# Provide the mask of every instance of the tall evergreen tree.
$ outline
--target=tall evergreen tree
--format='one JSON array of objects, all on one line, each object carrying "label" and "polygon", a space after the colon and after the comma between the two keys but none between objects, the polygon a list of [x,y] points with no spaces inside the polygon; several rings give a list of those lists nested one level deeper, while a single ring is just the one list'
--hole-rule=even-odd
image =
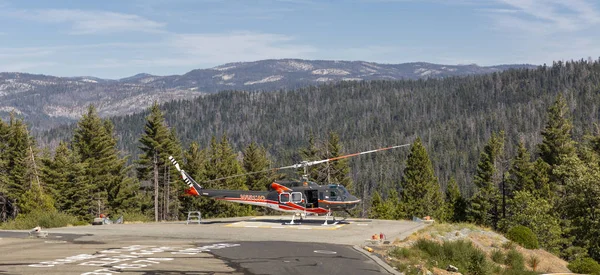
[{"label": "tall evergreen tree", "polygon": [[[217,142],[215,137],[212,138],[210,147],[208,153],[208,159],[205,170],[208,181],[234,175],[242,174],[243,170],[242,165],[237,161],[237,156],[229,143],[228,138],[224,135],[221,140],[221,142]],[[213,217],[228,217],[249,215],[253,213],[252,208],[249,206],[219,201],[211,201],[204,204],[203,215]],[[244,177],[237,177],[211,182],[207,182],[205,188],[240,190],[249,190],[245,183],[246,181]],[[201,198],[207,200],[209,198]]]},{"label": "tall evergreen tree", "polygon": [[8,151],[9,153],[8,142],[10,133],[10,129],[8,125],[0,118],[0,192],[5,193],[7,192],[9,182],[8,173],[9,168],[8,167]]},{"label": "tall evergreen tree", "polygon": [[471,200],[471,206],[468,210],[468,216],[471,221],[484,226],[491,226],[497,230],[501,212],[501,197],[498,188],[499,183],[502,179],[502,165],[501,161],[503,156],[504,140],[504,132],[498,134],[493,134],[480,156],[480,161],[477,167],[477,171],[475,177],[474,182],[477,187],[477,191]]},{"label": "tall evergreen tree", "polygon": [[406,214],[405,218],[432,216],[439,219],[443,219],[443,211],[444,203],[439,184],[437,178],[434,176],[432,164],[425,148],[422,143],[420,138],[417,138],[413,144],[409,155],[403,177],[401,183],[402,188],[401,193],[401,201],[406,210]]},{"label": "tall evergreen tree", "polygon": [[84,164],[85,170],[84,174],[86,183],[84,186],[89,186],[93,200],[95,205],[91,209],[93,215],[97,215],[101,213],[117,213],[129,210],[135,207],[134,193],[137,187],[137,183],[126,175],[129,169],[126,165],[126,158],[121,158],[116,147],[117,144],[114,135],[114,129],[112,123],[100,119],[94,106],[90,105],[87,111],[78,123],[74,134],[73,145],[73,149],[76,155],[81,158],[81,162]]},{"label": "tall evergreen tree", "polygon": [[[191,175],[190,176],[200,183],[206,180],[206,171],[205,173],[207,159],[207,155],[206,151],[201,149],[197,142],[192,142],[184,154],[186,161],[182,168]],[[209,204],[214,202],[204,198],[200,198],[184,195],[181,199],[181,204],[180,206],[181,212],[192,211],[199,211],[205,209],[204,205]],[[181,188],[182,194],[185,194],[185,192],[189,187],[182,183]],[[208,186],[202,186],[206,188]]]},{"label": "tall evergreen tree", "polygon": [[565,179],[558,176],[554,171],[558,166],[563,165],[563,160],[572,158],[576,156],[575,142],[572,138],[572,123],[570,117],[570,112],[565,99],[562,94],[559,94],[554,103],[547,111],[547,120],[546,125],[542,133],[543,140],[539,146],[540,154],[540,158],[546,162],[550,167],[549,181],[551,190],[556,193],[560,199],[566,195],[565,184]]},{"label": "tall evergreen tree", "polygon": [[576,154],[575,143],[572,138],[572,123],[570,119],[570,112],[565,99],[562,94],[559,94],[556,99],[553,105],[548,108],[547,115],[547,120],[546,125],[542,133],[543,140],[539,146],[540,156],[544,161],[554,167],[561,164],[561,155],[570,156]]},{"label": "tall evergreen tree", "polygon": [[[172,167],[168,161],[166,161],[163,168],[164,182],[164,215],[164,219],[171,219],[179,216],[179,210],[181,206],[180,196],[186,185],[181,181],[178,181],[179,175],[176,169],[172,169]],[[183,148],[174,128],[171,128],[165,154],[163,158],[168,160],[168,156],[174,156],[179,157],[183,156]]]},{"label": "tall evergreen tree", "polygon": [[92,218],[91,214],[94,203],[92,195],[90,191],[91,189],[85,175],[86,168],[78,156],[71,150],[66,142],[60,142],[55,151],[54,158],[47,158],[43,160],[44,164],[42,173],[42,177],[47,186],[47,192],[51,193],[54,199],[56,210],[68,213],[78,217],[82,220],[89,220]]},{"label": "tall evergreen tree", "polygon": [[7,164],[8,172],[7,174],[8,180],[6,188],[8,198],[14,201],[19,201],[24,193],[31,187],[31,182],[29,178],[30,173],[27,162],[31,140],[27,132],[26,126],[21,119],[17,119],[14,113],[11,113],[9,125],[9,131],[7,157]]},{"label": "tall evergreen tree", "polygon": [[67,188],[71,187],[69,182],[71,174],[70,174],[73,164],[71,163],[72,157],[72,152],[68,147],[67,143],[61,141],[55,151],[54,158],[49,158],[49,157],[42,159],[43,164],[42,173],[42,178],[49,188],[50,189],[46,191],[51,194],[55,201],[55,206],[57,210],[64,211],[68,209],[66,205],[69,199],[66,195]]},{"label": "tall evergreen tree", "polygon": [[[310,133],[307,147],[300,149],[300,156],[303,161],[313,161],[322,159],[323,155],[321,151],[323,151],[317,143],[316,139],[313,133]],[[298,172],[301,176],[307,176],[309,180],[315,181],[319,183],[327,182],[327,178],[325,173],[321,173],[317,166],[311,166],[307,168],[308,170],[308,174],[304,175],[304,168],[301,168]]]},{"label": "tall evergreen tree", "polygon": [[152,107],[150,113],[146,119],[146,123],[143,134],[139,141],[141,144],[140,148],[143,153],[140,157],[138,163],[138,177],[142,180],[151,179],[153,184],[154,200],[154,213],[155,221],[159,221],[161,216],[159,212],[160,207],[159,203],[160,191],[160,168],[165,165],[165,156],[167,153],[167,148],[170,141],[169,136],[170,134],[165,122],[163,115],[157,103],[155,102]]},{"label": "tall evergreen tree", "polygon": [[446,203],[446,210],[447,212],[446,217],[449,221],[456,222],[462,222],[466,221],[466,217],[467,203],[461,194],[457,183],[454,178],[451,178],[448,183],[445,199]]},{"label": "tall evergreen tree", "polygon": [[506,180],[508,183],[505,189],[505,193],[508,197],[512,197],[513,192],[520,191],[524,191],[533,192],[535,189],[535,184],[532,177],[533,171],[533,164],[531,161],[531,156],[523,142],[520,142],[517,150],[517,154],[513,160],[509,169],[510,178]]},{"label": "tall evergreen tree", "polygon": [[562,217],[569,221],[570,227],[568,232],[573,238],[573,245],[586,248],[590,256],[596,260],[600,261],[600,225],[600,185],[597,180],[600,179],[600,167],[597,161],[592,161],[584,162],[576,156],[570,156],[562,155],[559,161],[562,164],[555,168],[555,175],[564,180],[565,193],[563,199],[558,201],[556,209],[562,214]]},{"label": "tall evergreen tree", "polygon": [[278,178],[273,171],[268,171],[260,173],[255,173],[256,172],[268,170],[270,166],[270,162],[265,149],[252,141],[244,151],[243,166],[246,173],[254,173],[246,176],[246,185],[251,190],[262,191],[267,190],[268,184],[269,184]]}]

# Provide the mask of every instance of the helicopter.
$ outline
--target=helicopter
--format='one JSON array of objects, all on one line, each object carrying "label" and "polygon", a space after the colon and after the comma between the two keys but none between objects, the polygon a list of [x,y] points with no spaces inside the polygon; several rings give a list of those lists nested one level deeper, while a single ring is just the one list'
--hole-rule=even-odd
[{"label": "helicopter", "polygon": [[299,214],[302,218],[308,214],[321,215],[326,215],[324,225],[328,225],[329,217],[333,217],[333,224],[337,224],[332,211],[343,211],[348,212],[357,206],[361,200],[352,194],[341,184],[330,184],[320,185],[308,179],[308,167],[320,164],[339,160],[355,156],[378,152],[397,148],[410,146],[410,144],[404,144],[340,156],[316,161],[303,161],[299,163],[282,167],[218,178],[207,182],[216,181],[248,175],[288,169],[304,169],[304,174],[301,180],[289,181],[282,181],[276,180],[269,184],[268,191],[229,190],[205,189],[192,178],[187,172],[183,170],[173,156],[169,156],[169,160],[175,167],[189,188],[185,192],[192,196],[204,196],[219,200],[271,208],[280,211],[293,213],[291,222],[285,224],[295,224],[294,217]]}]

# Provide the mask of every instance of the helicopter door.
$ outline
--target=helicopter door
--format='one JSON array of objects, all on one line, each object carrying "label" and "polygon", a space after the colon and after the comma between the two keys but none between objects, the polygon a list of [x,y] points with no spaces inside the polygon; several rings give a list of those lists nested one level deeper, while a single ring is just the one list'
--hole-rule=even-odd
[{"label": "helicopter door", "polygon": [[319,193],[318,190],[305,190],[306,201],[307,203],[306,207],[309,208],[318,208]]},{"label": "helicopter door", "polygon": [[290,193],[282,193],[280,194],[279,195],[279,202],[282,203],[286,203],[290,202]]},{"label": "helicopter door", "polygon": [[301,192],[292,192],[291,195],[291,201],[294,203],[301,203],[303,201],[303,197]]}]

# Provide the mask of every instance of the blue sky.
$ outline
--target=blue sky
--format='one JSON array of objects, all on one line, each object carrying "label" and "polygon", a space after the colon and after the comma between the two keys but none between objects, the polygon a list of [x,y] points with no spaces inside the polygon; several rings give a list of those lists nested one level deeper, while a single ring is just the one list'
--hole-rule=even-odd
[{"label": "blue sky", "polygon": [[120,78],[143,72],[160,75],[181,74],[193,69],[207,68],[230,62],[280,58],[359,60],[387,63],[399,63],[419,61],[448,64],[471,64],[487,65],[515,63],[550,64],[555,60],[598,58],[600,54],[600,1],[594,0],[349,0],[345,1],[307,0],[114,0],[92,1],[0,0],[0,71],[39,73],[60,76],[94,76],[106,78]]}]

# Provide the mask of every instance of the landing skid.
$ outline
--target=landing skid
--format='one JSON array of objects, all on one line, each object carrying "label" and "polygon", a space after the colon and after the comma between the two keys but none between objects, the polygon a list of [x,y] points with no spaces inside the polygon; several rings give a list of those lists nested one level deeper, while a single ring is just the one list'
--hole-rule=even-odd
[{"label": "landing skid", "polygon": [[290,222],[284,223],[282,224],[287,225],[300,225],[303,220],[303,219],[302,215],[300,218],[300,222],[295,223],[294,221],[296,214],[292,215],[292,218]]},{"label": "landing skid", "polygon": [[[332,225],[337,225],[338,223],[332,213],[330,209],[326,215],[325,219],[325,223],[324,221],[323,226]],[[333,221],[334,222],[330,224],[329,225],[328,220],[330,216],[332,217]]]}]

